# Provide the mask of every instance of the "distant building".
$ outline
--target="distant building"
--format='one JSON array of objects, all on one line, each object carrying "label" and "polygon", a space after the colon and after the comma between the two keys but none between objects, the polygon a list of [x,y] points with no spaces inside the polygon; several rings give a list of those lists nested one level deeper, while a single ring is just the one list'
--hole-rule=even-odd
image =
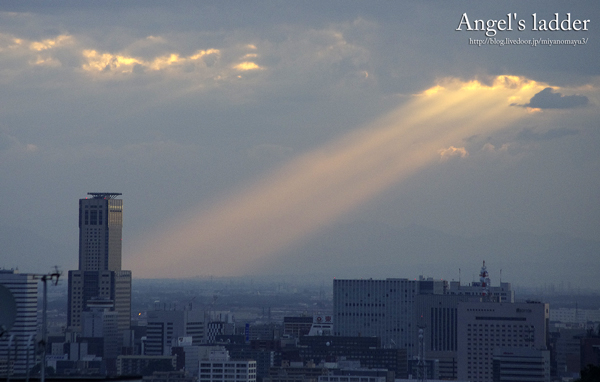
[{"label": "distant building", "polygon": [[582,370],[589,365],[600,366],[600,337],[585,337],[581,339],[581,370]]},{"label": "distant building", "polygon": [[460,284],[460,281],[454,281],[450,282],[450,287],[446,294],[455,295],[463,295],[482,298],[483,301],[500,302],[514,302],[514,291],[513,291],[510,283],[504,283],[500,282],[500,286],[496,287],[491,286],[491,284],[485,261],[484,261],[481,269],[479,282],[473,282],[466,286]]},{"label": "distant building", "polygon": [[82,312],[89,310],[88,301],[95,299],[112,300],[113,304],[112,310],[118,313],[118,328],[121,335],[130,329],[131,311],[131,272],[121,269],[122,248],[123,200],[117,198],[121,193],[88,193],[91,197],[79,200],[79,269],[69,271],[67,324],[70,329],[81,332],[82,326]]},{"label": "distant building", "polygon": [[310,361],[306,363],[298,362],[285,363],[278,367],[273,367],[271,368],[267,377],[263,378],[263,382],[318,382],[319,376],[327,376],[329,373],[329,369],[322,365],[315,365],[314,362]]},{"label": "distant building", "polygon": [[458,304],[457,326],[458,379],[476,382],[493,382],[493,365],[494,349],[499,348],[531,348],[539,350],[546,350],[547,336],[547,325],[549,314],[548,304],[536,303],[505,303],[483,302],[462,302]]},{"label": "distant building", "polygon": [[0,339],[0,376],[26,374],[28,365],[30,369],[37,362],[35,357],[37,342],[36,338],[37,326],[37,312],[38,282],[32,274],[22,274],[17,271],[0,269],[0,285],[2,285],[12,293],[16,303],[16,319],[11,330],[4,334]]},{"label": "distant building", "polygon": [[177,340],[181,337],[191,337],[191,345],[197,346],[204,343],[204,315],[203,311],[186,310],[182,311],[147,311],[147,320],[146,341],[144,347],[144,354],[156,356],[165,355],[171,355],[171,347],[178,346]]},{"label": "distant building", "polygon": [[394,373],[384,369],[371,369],[361,368],[359,362],[357,367],[347,368],[343,368],[341,362],[337,364],[337,368],[330,369],[328,375],[322,375],[318,377],[318,382],[394,382]]},{"label": "distant building", "polygon": [[256,382],[256,361],[252,360],[231,360],[229,353],[225,350],[219,351],[212,351],[207,360],[200,360],[200,371],[199,382],[220,382],[224,381],[239,382]]},{"label": "distant building", "polygon": [[[586,333],[585,329],[577,329],[557,328],[556,331],[551,331],[550,334],[552,337],[555,353],[556,370],[555,373],[557,377],[564,378],[578,378],[581,370],[581,338],[585,337]],[[551,308],[550,313],[553,312]]]},{"label": "distant building", "polygon": [[[415,296],[414,305],[415,322],[418,326],[424,328],[423,332],[424,338],[424,355],[426,359],[435,359],[439,360],[439,378],[444,379],[457,379],[457,348],[458,336],[457,332],[458,320],[457,314],[459,302],[477,301],[481,298],[463,294],[450,295],[446,294],[442,295],[436,294],[423,294]],[[418,330],[413,332],[413,342],[417,343]],[[432,377],[428,379],[436,379]]]},{"label": "distant building", "polygon": [[213,321],[206,324],[206,336],[205,334],[206,343],[211,344],[216,343],[216,337],[223,335],[233,335],[235,332],[235,324],[221,321]]},{"label": "distant building", "polygon": [[308,334],[310,336],[329,336],[333,335],[333,317],[330,315],[313,315],[313,323],[310,330]]},{"label": "distant building", "polygon": [[145,376],[143,380],[145,382],[196,382],[197,378],[192,375],[190,375],[186,372],[180,371],[156,371],[151,375]]},{"label": "distant building", "polygon": [[197,378],[194,376],[182,371],[158,372],[154,371],[152,375],[148,376],[144,376],[143,381],[146,382],[196,382]]},{"label": "distant building", "polygon": [[574,323],[583,325],[589,323],[596,323],[600,322],[600,309],[588,309],[566,308],[560,308],[556,309],[550,309],[550,322],[557,322],[574,324]]},{"label": "distant building", "polygon": [[313,316],[301,316],[299,317],[284,317],[283,328],[283,334],[292,336],[298,338],[309,333],[313,323]]},{"label": "distant building", "polygon": [[97,338],[102,339],[102,353],[96,355],[105,358],[115,359],[120,353],[121,349],[122,337],[119,332],[118,327],[118,313],[114,311],[110,311],[111,303],[104,306],[98,304],[88,311],[82,312],[82,329],[80,341],[84,338]]},{"label": "distant building", "polygon": [[130,329],[131,293],[131,271],[115,271],[107,270],[91,271],[71,270],[68,272],[69,306],[67,324],[70,329],[81,332],[82,328],[82,324],[83,312],[91,310],[94,305],[96,300],[107,300],[111,302],[111,306],[110,310],[117,312],[118,316],[118,329],[121,334]]},{"label": "distant building", "polygon": [[177,356],[177,365],[176,370],[185,370],[190,375],[197,377],[199,372],[200,348],[201,347],[192,345],[192,337],[180,337],[177,346],[171,347],[171,354]]},{"label": "distant building", "polygon": [[375,280],[371,279],[349,280],[335,279],[333,283],[333,303],[334,333],[338,336],[375,336],[380,338],[383,347],[390,348],[403,348],[407,350],[408,357],[412,358],[416,346],[414,334],[416,327],[414,308],[415,297],[421,294],[444,294],[446,287],[446,282],[441,280],[426,279],[412,280],[398,278],[398,279]]},{"label": "distant building", "polygon": [[145,356],[141,355],[133,356],[125,356],[121,355],[117,357],[117,375],[143,375],[145,370],[152,364],[160,363],[170,365],[174,370],[176,366],[176,356]]},{"label": "distant building", "polygon": [[550,373],[550,351],[526,347],[514,347],[506,348],[500,347],[493,350],[493,382],[512,382],[516,381],[539,382],[550,382],[551,378]]},{"label": "distant building", "polygon": [[[481,283],[477,282],[470,283],[469,285],[462,285],[457,281],[451,281],[447,294],[454,295],[462,295],[476,297],[481,297],[482,293],[482,288]],[[490,300],[496,302],[515,302],[514,291],[510,283],[503,282],[498,286],[489,286]]]},{"label": "distant building", "polygon": [[[279,323],[269,322],[271,323],[257,324],[248,324],[248,341],[257,340],[279,340],[283,331],[283,325]],[[245,340],[245,332],[243,336]]]},{"label": "distant building", "polygon": [[380,339],[376,337],[354,337],[332,336],[302,336],[297,351],[300,358],[305,361],[312,361],[316,363],[323,364],[327,362],[335,362],[343,359],[359,361],[361,367],[373,369],[385,369],[394,372],[397,377],[407,377],[408,371],[406,349],[392,349],[380,347]]}]

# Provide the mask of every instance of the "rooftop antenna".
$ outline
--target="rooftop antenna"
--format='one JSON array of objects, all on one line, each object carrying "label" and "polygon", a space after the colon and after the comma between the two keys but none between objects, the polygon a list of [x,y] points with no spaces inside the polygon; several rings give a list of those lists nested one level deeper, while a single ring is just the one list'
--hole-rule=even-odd
[{"label": "rooftop antenna", "polygon": [[55,266],[55,272],[42,275],[36,275],[43,283],[43,298],[42,331],[42,339],[39,341],[38,346],[42,351],[41,360],[41,370],[40,381],[45,382],[46,364],[46,354],[47,332],[47,281],[54,281],[54,285],[56,286],[62,273],[58,270],[58,266]]},{"label": "rooftop antenna", "polygon": [[480,282],[482,290],[482,296],[484,301],[488,301],[490,297],[490,281],[489,274],[485,265],[485,261],[483,261],[483,264],[480,273]]}]

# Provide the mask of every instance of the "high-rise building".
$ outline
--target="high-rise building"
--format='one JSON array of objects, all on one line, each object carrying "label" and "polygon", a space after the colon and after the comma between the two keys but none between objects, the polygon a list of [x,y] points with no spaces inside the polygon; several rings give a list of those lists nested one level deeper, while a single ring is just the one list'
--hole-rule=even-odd
[{"label": "high-rise building", "polygon": [[131,271],[121,270],[123,213],[123,200],[117,198],[121,193],[88,193],[90,197],[79,200],[79,269],[69,271],[69,286],[67,326],[71,329],[77,331],[82,331],[82,312],[90,310],[93,305],[99,303],[111,306],[110,310],[118,313],[118,329],[121,334],[130,328],[131,300]]},{"label": "high-rise building", "polygon": [[0,269],[0,284],[10,291],[15,300],[16,306],[16,318],[11,330],[3,334],[0,340],[0,376],[25,374],[27,370],[27,366],[32,367],[35,365],[37,321],[37,312],[38,280],[31,274],[21,274],[15,270],[8,270]]},{"label": "high-rise building", "polygon": [[538,303],[506,303],[484,302],[462,302],[458,303],[457,320],[458,379],[476,382],[492,382],[494,374],[493,369],[494,351],[498,348],[502,348],[504,353],[511,348],[531,348],[539,350],[546,350],[549,309],[548,304]]},{"label": "high-rise building", "polygon": [[121,269],[123,212],[123,200],[115,199],[121,193],[87,193],[93,197],[79,200],[79,271],[98,271],[103,270],[120,271]]},{"label": "high-rise building", "polygon": [[[415,297],[414,307],[415,321],[419,328],[423,328],[423,349],[425,359],[435,359],[439,360],[439,378],[444,379],[455,380],[457,376],[457,309],[460,302],[474,301],[480,298],[467,295],[431,294],[422,294]],[[413,342],[417,344],[419,332],[414,331],[413,335],[414,337]]]},{"label": "high-rise building", "polygon": [[414,280],[395,278],[382,280],[365,279],[355,280],[345,280],[335,279],[333,285],[333,311],[334,333],[338,336],[375,336],[381,338],[382,347],[406,349],[410,358],[416,350],[414,332],[418,329],[415,320],[414,308],[415,296],[422,294],[444,294],[446,282],[441,280],[426,279]]}]

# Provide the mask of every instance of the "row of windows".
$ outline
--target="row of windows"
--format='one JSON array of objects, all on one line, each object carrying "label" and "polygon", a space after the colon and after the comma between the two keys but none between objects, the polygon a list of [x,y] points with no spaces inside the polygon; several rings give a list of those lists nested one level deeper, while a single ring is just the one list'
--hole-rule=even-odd
[{"label": "row of windows", "polygon": [[[236,376],[230,375],[226,375],[221,377],[223,378],[221,379],[228,380],[236,380],[234,379],[241,380],[254,379],[255,375],[251,376],[241,375]],[[207,379],[211,381],[212,382],[220,381],[221,380],[220,376],[212,376],[209,374],[201,374],[200,377],[202,379]]]},{"label": "row of windows", "polygon": [[[233,369],[228,368],[224,369],[226,373],[236,373],[238,374],[243,373],[247,373],[249,369],[244,368],[242,369]],[[211,369],[213,373],[223,373],[223,369],[217,369],[203,368],[202,367],[201,372],[206,373],[211,373]]]},{"label": "row of windows", "polygon": [[235,367],[242,368],[250,367],[251,368],[253,367],[253,363],[224,363],[201,363],[201,367],[224,367],[231,368],[235,366]]}]

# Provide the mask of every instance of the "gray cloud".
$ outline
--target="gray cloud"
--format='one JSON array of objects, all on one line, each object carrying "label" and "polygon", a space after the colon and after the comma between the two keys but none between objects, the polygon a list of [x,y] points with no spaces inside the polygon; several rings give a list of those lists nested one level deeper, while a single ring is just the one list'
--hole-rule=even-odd
[{"label": "gray cloud", "polygon": [[586,96],[572,95],[563,95],[554,91],[552,88],[548,87],[533,96],[528,104],[520,105],[513,104],[513,106],[518,106],[545,109],[565,109],[574,108],[587,105],[590,102]]}]

